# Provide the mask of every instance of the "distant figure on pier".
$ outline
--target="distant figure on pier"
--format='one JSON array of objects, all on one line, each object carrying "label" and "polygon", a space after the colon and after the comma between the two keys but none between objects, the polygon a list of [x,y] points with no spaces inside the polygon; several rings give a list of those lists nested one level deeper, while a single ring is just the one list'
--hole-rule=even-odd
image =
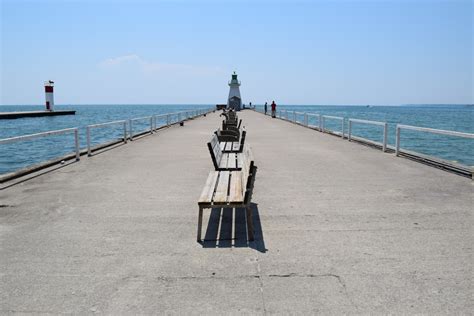
[{"label": "distant figure on pier", "polygon": [[264,108],[265,116],[267,113],[267,102],[265,102]]},{"label": "distant figure on pier", "polygon": [[249,107],[251,110],[252,106],[252,102],[249,102]]},{"label": "distant figure on pier", "polygon": [[272,114],[272,118],[275,118],[276,116],[276,105],[275,101],[272,101],[271,108]]}]

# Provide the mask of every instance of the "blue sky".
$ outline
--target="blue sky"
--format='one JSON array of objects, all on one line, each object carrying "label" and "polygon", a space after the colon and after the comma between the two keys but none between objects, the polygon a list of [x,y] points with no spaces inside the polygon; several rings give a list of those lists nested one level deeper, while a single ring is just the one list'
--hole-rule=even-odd
[{"label": "blue sky", "polygon": [[228,92],[227,84],[232,71],[236,70],[242,83],[241,90],[244,102],[262,103],[273,99],[282,104],[396,104],[419,103],[473,103],[473,1],[452,0],[304,1],[114,1],[110,0],[82,1],[45,1],[1,0],[1,104],[43,104],[43,82],[49,79],[56,80],[55,98],[56,104],[82,104],[145,103],[162,104],[181,103],[204,104],[225,103]]}]

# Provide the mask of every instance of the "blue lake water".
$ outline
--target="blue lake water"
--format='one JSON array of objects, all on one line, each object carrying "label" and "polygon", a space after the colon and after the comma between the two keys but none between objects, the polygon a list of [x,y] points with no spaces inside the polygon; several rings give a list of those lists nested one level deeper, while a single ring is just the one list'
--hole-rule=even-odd
[{"label": "blue lake water", "polygon": [[[465,132],[474,133],[474,109],[473,105],[413,106],[319,106],[281,105],[277,110],[286,110],[361,119],[380,121],[389,123],[389,144],[393,146],[395,142],[395,124],[402,124]],[[75,106],[55,106],[56,110],[73,109],[77,111],[75,116],[65,116],[30,118],[10,120],[0,120],[0,139],[10,137],[72,127],[80,127],[80,143],[82,148],[86,147],[85,125],[181,111],[212,107],[214,105],[77,105]],[[61,135],[14,143],[0,145],[0,174],[10,172],[37,163],[73,152],[74,148],[74,139],[72,135]],[[464,138],[403,130],[401,140],[402,148],[441,158],[468,166],[474,166],[474,140]],[[94,130],[92,137],[92,144],[104,143],[123,136],[123,127],[119,125]],[[369,125],[355,124],[353,128],[354,135],[380,142],[382,141],[382,127]],[[40,110],[43,106],[0,106],[0,112]],[[325,127],[340,132],[340,121],[326,120]],[[149,128],[149,121],[139,121],[134,123],[135,132]],[[310,124],[317,125],[316,119],[310,119]],[[157,125],[165,125],[164,120],[160,120]],[[256,106],[261,111],[263,106]]]}]

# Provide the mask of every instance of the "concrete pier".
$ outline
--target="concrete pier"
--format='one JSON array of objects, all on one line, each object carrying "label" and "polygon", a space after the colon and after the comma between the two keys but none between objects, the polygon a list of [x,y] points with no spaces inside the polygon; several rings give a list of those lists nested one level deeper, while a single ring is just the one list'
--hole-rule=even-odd
[{"label": "concrete pier", "polygon": [[27,117],[35,117],[52,116],[71,115],[75,115],[76,111],[74,110],[61,110],[59,111],[29,111],[7,112],[0,112],[0,119],[15,119]]},{"label": "concrete pier", "polygon": [[197,200],[212,164],[206,144],[223,119],[215,113],[161,131],[12,186],[0,191],[0,313],[68,313],[153,314],[171,312],[178,314],[272,314],[413,313],[438,314],[470,314],[474,309],[472,297],[473,239],[473,182],[469,179],[306,128],[249,111],[239,112],[258,168],[253,199],[253,206],[256,242],[247,243],[243,212],[226,209],[205,212],[203,234],[206,241],[201,245],[195,241],[197,225]]}]

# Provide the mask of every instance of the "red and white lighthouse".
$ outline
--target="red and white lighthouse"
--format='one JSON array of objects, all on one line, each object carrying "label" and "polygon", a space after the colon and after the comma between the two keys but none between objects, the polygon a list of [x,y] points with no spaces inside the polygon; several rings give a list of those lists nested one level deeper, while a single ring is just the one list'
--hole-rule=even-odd
[{"label": "red and white lighthouse", "polygon": [[54,96],[53,94],[54,82],[50,80],[48,81],[46,81],[44,85],[45,87],[45,98],[46,104],[45,102],[46,110],[47,111],[53,111],[54,105]]}]

